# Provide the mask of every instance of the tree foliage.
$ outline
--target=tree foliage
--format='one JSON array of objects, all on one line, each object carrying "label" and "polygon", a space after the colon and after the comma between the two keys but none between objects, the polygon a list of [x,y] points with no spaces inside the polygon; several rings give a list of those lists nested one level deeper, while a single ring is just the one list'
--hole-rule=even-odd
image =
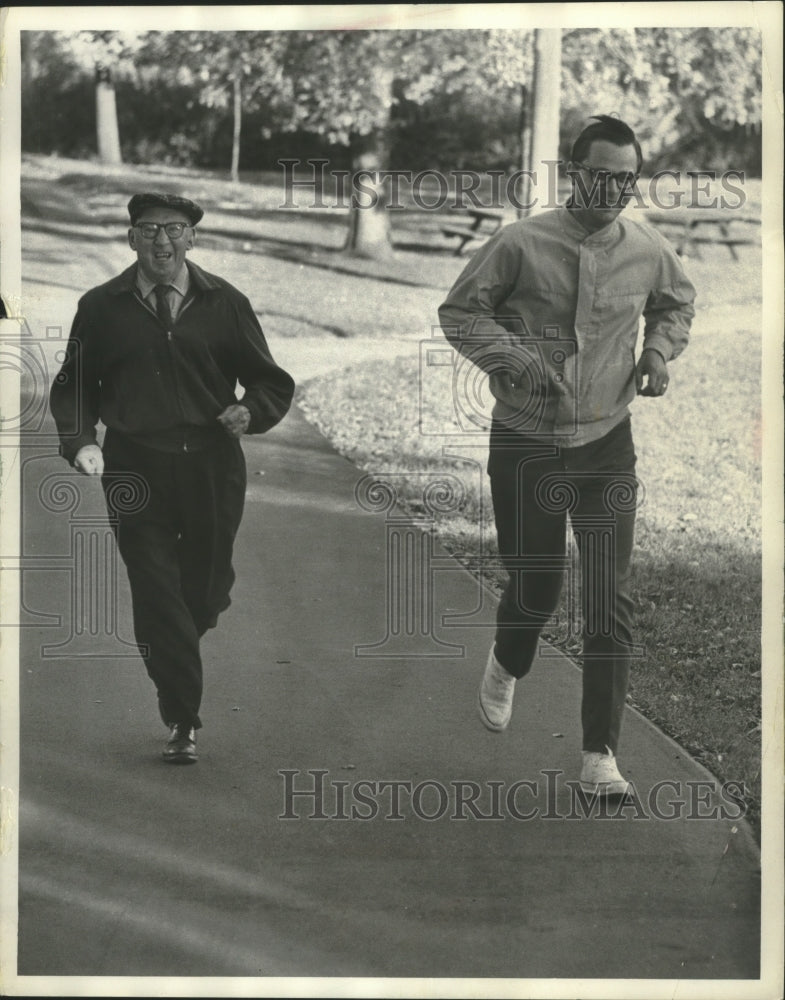
[{"label": "tree foliage", "polygon": [[[326,151],[362,149],[371,139],[384,146],[391,166],[414,169],[455,166],[512,169],[518,165],[521,90],[532,80],[532,37],[527,30],[436,30],[391,31],[77,32],[23,32],[23,148],[85,156],[95,129],[84,101],[97,62],[111,65],[116,85],[124,157],[129,161],[151,159],[197,165],[228,165],[232,142],[233,97],[240,91],[243,117],[243,167],[268,168],[295,149],[314,155]],[[760,166],[761,90],[761,33],[746,28],[691,28],[580,29],[564,30],[561,86],[563,151],[589,114],[616,111],[639,131],[649,167],[731,167],[753,170]]]},{"label": "tree foliage", "polygon": [[760,33],[745,28],[637,28],[633,29],[581,29],[564,33],[562,100],[568,122],[595,113],[598,108],[616,112],[636,128],[650,170],[662,166],[760,168],[762,58]]}]

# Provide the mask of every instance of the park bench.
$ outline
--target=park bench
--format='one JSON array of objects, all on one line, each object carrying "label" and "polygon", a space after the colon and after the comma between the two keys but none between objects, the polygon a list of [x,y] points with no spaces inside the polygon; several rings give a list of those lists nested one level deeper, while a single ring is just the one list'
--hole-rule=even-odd
[{"label": "park bench", "polygon": [[471,242],[479,240],[484,241],[496,232],[502,224],[503,216],[501,212],[476,208],[468,208],[463,216],[471,220],[469,224],[447,225],[442,227],[442,233],[449,237],[457,237],[459,242],[454,250],[454,256],[460,256],[466,246]]},{"label": "park bench", "polygon": [[731,210],[723,211],[714,211],[703,209],[696,209],[690,212],[649,215],[648,220],[658,227],[664,228],[668,236],[675,242],[677,254],[688,256],[694,245],[696,256],[700,257],[700,244],[725,245],[735,261],[739,259],[737,247],[747,245],[757,245],[758,236],[752,227],[761,225],[760,217]]}]

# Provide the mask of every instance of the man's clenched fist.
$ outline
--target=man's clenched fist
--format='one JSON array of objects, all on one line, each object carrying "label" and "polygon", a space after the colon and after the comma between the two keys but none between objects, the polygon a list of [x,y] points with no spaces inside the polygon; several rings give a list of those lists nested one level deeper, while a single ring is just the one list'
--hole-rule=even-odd
[{"label": "man's clenched fist", "polygon": [[228,433],[235,438],[241,437],[247,429],[250,423],[251,415],[249,410],[241,404],[233,404],[226,408],[217,418]]}]

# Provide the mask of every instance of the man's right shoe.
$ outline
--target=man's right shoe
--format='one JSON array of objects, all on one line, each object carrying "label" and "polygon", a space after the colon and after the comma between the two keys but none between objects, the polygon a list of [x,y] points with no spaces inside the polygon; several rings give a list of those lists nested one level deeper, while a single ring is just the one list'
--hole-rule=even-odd
[{"label": "man's right shoe", "polygon": [[513,697],[516,678],[511,675],[497,660],[492,646],[489,654],[478,697],[479,714],[484,725],[490,730],[496,732],[503,731],[509,724],[512,712]]},{"label": "man's right shoe", "polygon": [[195,763],[198,759],[195,744],[195,730],[186,724],[170,724],[170,734],[163,751],[163,757],[168,763],[185,764]]}]

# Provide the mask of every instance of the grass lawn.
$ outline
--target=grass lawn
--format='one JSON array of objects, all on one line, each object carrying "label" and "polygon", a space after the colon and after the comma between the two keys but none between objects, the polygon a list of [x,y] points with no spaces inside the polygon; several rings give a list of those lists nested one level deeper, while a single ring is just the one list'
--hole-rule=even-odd
[{"label": "grass lawn", "polygon": [[[207,210],[193,259],[246,290],[270,340],[317,336],[325,342],[399,340],[409,352],[397,360],[361,362],[300,385],[297,400],[307,415],[339,449],[361,468],[375,473],[458,470],[466,480],[466,500],[459,513],[441,518],[436,527],[443,545],[476,570],[478,556],[493,551],[494,536],[485,468],[485,434],[474,434],[455,458],[444,457],[444,446],[466,443],[454,411],[449,367],[420,367],[416,343],[431,338],[437,308],[464,263],[439,241],[439,218],[433,214],[403,212],[392,217],[399,248],[394,258],[385,262],[356,260],[339,253],[346,225],[346,213],[279,210],[283,192],[274,177],[238,184],[194,171],[145,167],[112,168],[42,157],[25,157],[22,165],[23,267],[30,308],[45,323],[69,322],[76,296],[131,262],[124,234],[127,197],[140,188],[180,191],[200,201]],[[633,668],[631,701],[721,778],[745,783],[751,824],[758,830],[760,799],[760,618],[761,596],[760,453],[761,253],[758,247],[743,247],[740,262],[733,261],[724,247],[708,247],[686,264],[699,293],[691,346],[671,368],[671,387],[663,400],[638,399],[632,409],[639,475],[646,496],[639,513],[634,563],[638,638],[646,654]],[[547,634],[569,653],[576,654],[575,613],[565,603]],[[415,513],[418,488],[413,478],[407,502]],[[432,345],[448,348],[439,334]],[[757,187],[749,201],[760,203]]]}]

